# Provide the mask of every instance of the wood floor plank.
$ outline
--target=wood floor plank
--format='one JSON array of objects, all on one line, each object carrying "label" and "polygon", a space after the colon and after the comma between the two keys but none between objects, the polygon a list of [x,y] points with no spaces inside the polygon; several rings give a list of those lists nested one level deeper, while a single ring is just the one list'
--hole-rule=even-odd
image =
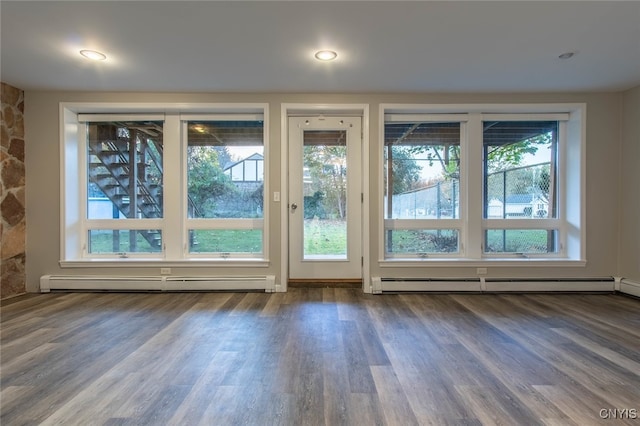
[{"label": "wood floor plank", "polygon": [[[522,318],[514,321],[522,323],[516,328],[511,321],[508,326],[501,326],[505,318],[501,316],[497,318],[492,317],[484,303],[475,303],[467,301],[467,306],[486,320],[510,336],[524,349],[532,356],[518,356],[518,361],[523,361],[524,365],[538,364],[538,367],[527,372],[527,368],[516,365],[509,367],[508,363],[499,362],[488,365],[492,373],[497,377],[519,398],[536,412],[541,414],[545,418],[557,418],[561,415],[548,400],[539,397],[536,392],[532,392],[535,386],[552,385],[564,382],[571,383],[571,392],[591,395],[600,393],[590,391],[590,386],[584,387],[577,383],[576,377],[568,374],[560,367],[566,364],[572,365],[574,360],[569,357],[559,359],[548,353],[541,353],[538,345],[545,347],[556,347],[557,343],[553,338],[549,339],[547,333],[539,340],[531,340],[533,327]],[[546,369],[548,378],[546,384],[538,377],[541,372],[544,376]],[[455,297],[464,304],[462,298]],[[504,376],[503,371],[510,373]],[[517,370],[517,375],[512,373]]]},{"label": "wood floor plank", "polygon": [[269,317],[273,317],[277,316],[281,306],[284,302],[285,298],[284,293],[273,293],[268,296],[267,302],[263,308],[260,314],[262,316]]},{"label": "wood floor plank", "polygon": [[350,392],[349,375],[348,376],[349,367],[348,363],[341,351],[323,352],[323,370],[325,373],[323,376],[323,387],[324,415],[325,423],[341,425],[349,424],[349,405],[348,400]]},{"label": "wood floor plank", "polygon": [[366,357],[366,353],[362,349],[363,347],[360,335],[357,328],[357,324],[352,321],[341,321],[342,327],[341,333],[343,338],[344,349],[345,347],[344,355],[349,366],[348,370],[349,388],[351,393],[371,393],[375,392],[375,384],[372,377],[369,363]]},{"label": "wood floor plank", "polygon": [[392,366],[372,366],[371,371],[379,397],[386,424],[394,425],[399,424],[408,425],[418,425],[419,423],[410,405],[406,395]]},{"label": "wood floor plank", "polygon": [[[624,332],[628,336],[634,336],[640,340],[640,323],[636,316],[637,312],[630,308],[630,304],[637,303],[637,300],[622,296],[598,295],[575,295],[575,299],[568,295],[560,295],[556,298],[542,298],[541,295],[529,295],[528,297],[541,302],[548,312],[562,312],[563,316],[576,325],[584,322],[587,324],[595,322]],[[612,304],[610,297],[614,297],[618,304]]]},{"label": "wood floor plank", "polygon": [[[540,356],[551,361],[553,365],[584,385],[591,382],[605,385],[623,382],[627,380],[629,371],[617,370],[595,358],[599,358],[595,352],[582,350],[572,339],[568,332],[563,333],[564,328],[553,326],[544,330],[531,326],[524,328],[514,324],[510,328],[512,335],[523,343],[527,343],[529,348],[536,351]],[[640,342],[627,335],[628,345],[636,348],[636,357],[640,352]],[[625,349],[616,355],[623,356],[630,353]],[[615,344],[619,351],[625,347]],[[565,322],[564,326],[571,326],[571,323]],[[621,342],[621,338],[616,339],[616,343]],[[611,355],[617,353],[610,350]],[[628,361],[633,364],[633,359]]]},{"label": "wood floor plank", "polygon": [[[65,422],[72,418],[79,424],[106,421],[113,416],[116,412],[128,399],[128,394],[136,389],[138,385],[137,379],[134,380],[130,375],[117,372],[110,372],[97,378],[90,385],[83,389],[71,399],[64,404],[56,411],[42,421],[42,425],[51,425],[60,424]],[[91,410],[87,410],[83,407],[90,403]]]},{"label": "wood floor plank", "polygon": [[385,346],[398,380],[407,398],[415,416],[421,424],[438,425],[442,424],[455,423],[460,420],[473,418],[472,414],[467,410],[459,396],[455,392],[452,385],[446,382],[446,369],[435,366],[425,357],[405,351],[395,345],[390,344]]},{"label": "wood floor plank", "polygon": [[586,425],[603,423],[603,419],[599,418],[599,410],[608,406],[603,402],[595,402],[590,398],[581,398],[577,399],[567,389],[563,389],[563,385],[551,386],[542,385],[540,386],[534,386],[536,390],[555,405],[573,421],[580,425]]},{"label": "wood floor plank", "polygon": [[[366,295],[356,288],[290,288],[288,293],[53,293],[21,298],[1,307],[0,423],[10,425],[209,425],[213,424],[284,425],[448,425],[516,424],[581,425],[602,423],[599,409],[640,409],[640,300],[615,295],[551,294],[404,294]],[[637,424],[628,419],[615,424]]]},{"label": "wood floor plank", "polygon": [[350,393],[347,402],[349,409],[349,424],[354,425],[374,425],[379,426],[385,424],[384,415],[382,411],[380,402],[377,394],[373,393]]},{"label": "wood floor plank", "polygon": [[[580,346],[593,353],[605,359],[626,370],[631,374],[640,374],[640,362],[637,361],[608,348],[580,335],[572,330],[563,328],[559,328],[554,330],[555,332],[568,338]],[[634,354],[632,358],[636,358],[639,354]]]}]

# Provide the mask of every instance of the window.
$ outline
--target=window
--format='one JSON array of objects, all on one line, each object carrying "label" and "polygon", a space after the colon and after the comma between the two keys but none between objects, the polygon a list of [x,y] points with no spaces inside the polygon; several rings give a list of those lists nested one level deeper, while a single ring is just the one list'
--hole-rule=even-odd
[{"label": "window", "polygon": [[212,116],[205,119],[193,119],[185,118],[183,122],[186,136],[187,202],[187,222],[189,255],[215,253],[236,257],[262,254],[263,241],[264,179],[264,137],[262,120],[233,119]]},{"label": "window", "polygon": [[121,257],[162,252],[163,239],[161,221],[163,214],[163,120],[159,118],[101,116],[81,116],[80,131],[86,144],[86,174],[87,184],[85,188],[86,212],[84,235],[86,242],[84,246],[85,255],[107,257],[115,255]]},{"label": "window", "polygon": [[[91,261],[134,261],[141,265],[145,261],[241,261],[266,259],[266,240],[264,231],[265,205],[265,159],[266,151],[264,117],[266,106],[241,108],[233,105],[231,114],[223,114],[219,107],[212,107],[212,113],[193,115],[187,111],[168,113],[158,111],[155,105],[145,111],[124,114],[110,113],[95,114],[80,105],[65,108],[62,119],[65,131],[62,143],[64,165],[63,188],[63,263]],[[138,108],[123,105],[122,110],[130,111]]]},{"label": "window", "polygon": [[485,254],[506,253],[525,255],[558,253],[560,248],[558,228],[558,176],[557,171],[559,121],[498,121],[484,120],[483,125],[483,203],[485,223],[483,248]]},{"label": "window", "polygon": [[463,124],[459,122],[430,122],[432,118],[425,116],[420,121],[412,120],[404,121],[402,117],[392,118],[385,124],[384,147],[384,172],[385,252],[388,257],[423,257],[444,254],[460,254],[460,187],[461,147],[460,143]]},{"label": "window", "polygon": [[584,261],[584,170],[583,105],[524,106],[520,105],[432,107],[426,105],[423,109],[413,106],[382,106],[384,140],[382,156],[382,222],[381,259],[396,262],[400,260],[441,261],[506,261],[559,260]]}]

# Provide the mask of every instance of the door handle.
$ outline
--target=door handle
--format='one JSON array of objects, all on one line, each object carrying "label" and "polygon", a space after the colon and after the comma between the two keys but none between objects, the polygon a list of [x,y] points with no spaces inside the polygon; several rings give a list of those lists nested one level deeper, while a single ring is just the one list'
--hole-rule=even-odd
[{"label": "door handle", "polygon": [[298,207],[296,203],[292,203],[291,206],[292,211],[295,211]]}]

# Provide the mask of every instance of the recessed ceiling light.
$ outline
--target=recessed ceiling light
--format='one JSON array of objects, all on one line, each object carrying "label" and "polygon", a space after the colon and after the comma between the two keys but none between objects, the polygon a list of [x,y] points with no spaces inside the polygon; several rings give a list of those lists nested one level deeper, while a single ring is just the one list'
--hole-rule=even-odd
[{"label": "recessed ceiling light", "polygon": [[333,60],[337,58],[337,54],[335,51],[327,50],[320,50],[315,53],[315,58],[321,61],[329,61]]},{"label": "recessed ceiling light", "polygon": [[560,59],[568,59],[572,58],[575,54],[575,52],[566,52],[561,54],[557,57]]},{"label": "recessed ceiling light", "polygon": [[81,50],[79,53],[85,58],[97,61],[101,61],[106,59],[106,55],[100,52],[92,50]]}]

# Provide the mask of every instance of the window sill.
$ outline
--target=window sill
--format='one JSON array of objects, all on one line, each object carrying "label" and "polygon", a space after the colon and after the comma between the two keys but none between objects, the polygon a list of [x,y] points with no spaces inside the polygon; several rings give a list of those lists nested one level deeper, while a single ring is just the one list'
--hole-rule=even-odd
[{"label": "window sill", "polygon": [[587,262],[584,260],[575,260],[563,258],[559,259],[539,258],[532,258],[524,259],[518,258],[510,259],[504,258],[482,259],[461,259],[428,258],[426,259],[389,259],[379,260],[379,267],[407,267],[486,267],[490,266],[495,267],[585,267]]},{"label": "window sill", "polygon": [[249,259],[229,258],[225,259],[219,258],[203,258],[179,260],[175,260],[140,258],[128,258],[126,259],[93,259],[71,260],[61,260],[59,263],[61,268],[85,268],[98,267],[102,268],[143,267],[243,267],[257,267],[265,268],[271,265],[268,259]]}]

